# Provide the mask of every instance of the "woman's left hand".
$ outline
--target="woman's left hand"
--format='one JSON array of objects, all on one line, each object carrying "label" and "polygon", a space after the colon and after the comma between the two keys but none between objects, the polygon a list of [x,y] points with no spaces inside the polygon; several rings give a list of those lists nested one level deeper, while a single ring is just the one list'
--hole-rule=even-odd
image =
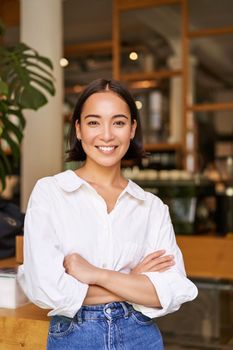
[{"label": "woman's left hand", "polygon": [[66,273],[67,273],[82,282],[88,284],[96,284],[96,282],[100,273],[101,273],[101,269],[98,268],[91,264],[81,256],[77,253],[73,253],[66,256],[63,263]]}]

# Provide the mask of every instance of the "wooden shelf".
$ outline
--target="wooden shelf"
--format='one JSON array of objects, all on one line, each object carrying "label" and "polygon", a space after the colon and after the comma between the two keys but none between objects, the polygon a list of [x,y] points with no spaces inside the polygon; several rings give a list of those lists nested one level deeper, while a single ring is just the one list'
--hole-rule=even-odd
[{"label": "wooden shelf", "polygon": [[193,31],[190,31],[188,34],[189,38],[207,37],[208,36],[215,36],[227,34],[233,34],[233,27],[231,26],[228,27],[216,28],[205,29]]},{"label": "wooden shelf", "polygon": [[100,55],[107,54],[111,54],[113,45],[112,40],[104,40],[106,41],[101,41],[91,42],[79,44],[67,45],[64,49],[64,53],[65,57],[75,57],[90,54],[102,54]]},{"label": "wooden shelf", "polygon": [[181,151],[182,149],[182,145],[179,143],[153,143],[151,144],[145,144],[144,147],[145,151],[147,152],[151,152],[168,151]]},{"label": "wooden shelf", "polygon": [[136,9],[149,7],[156,6],[165,5],[169,5],[178,4],[182,2],[182,0],[119,0],[117,1],[118,5],[118,9],[121,11],[132,10]]},{"label": "wooden shelf", "polygon": [[166,79],[170,78],[174,76],[178,76],[182,74],[182,70],[176,69],[178,70],[164,70],[148,72],[140,72],[124,74],[121,74],[121,79],[125,81],[136,81],[145,80],[162,79]]},{"label": "wooden shelf", "polygon": [[222,103],[217,103],[199,104],[195,104],[191,106],[188,106],[187,109],[189,111],[197,112],[202,111],[209,111],[232,110],[233,108],[233,102],[226,102]]}]

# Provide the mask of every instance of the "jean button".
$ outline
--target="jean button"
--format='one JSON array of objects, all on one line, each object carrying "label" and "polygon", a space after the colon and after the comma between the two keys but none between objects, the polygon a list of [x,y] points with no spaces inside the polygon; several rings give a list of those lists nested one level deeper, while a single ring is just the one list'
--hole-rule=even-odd
[{"label": "jean button", "polygon": [[111,314],[111,308],[107,308],[106,311],[107,314]]}]

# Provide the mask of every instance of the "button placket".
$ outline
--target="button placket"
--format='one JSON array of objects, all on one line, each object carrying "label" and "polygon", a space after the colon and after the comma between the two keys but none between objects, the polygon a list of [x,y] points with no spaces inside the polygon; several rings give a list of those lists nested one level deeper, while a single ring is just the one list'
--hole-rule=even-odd
[{"label": "button placket", "polygon": [[111,261],[112,249],[112,228],[111,219],[109,215],[107,213],[105,220],[106,234],[105,232],[106,240],[104,245],[105,247],[103,250],[103,255],[102,268],[107,268],[108,266],[108,262]]}]

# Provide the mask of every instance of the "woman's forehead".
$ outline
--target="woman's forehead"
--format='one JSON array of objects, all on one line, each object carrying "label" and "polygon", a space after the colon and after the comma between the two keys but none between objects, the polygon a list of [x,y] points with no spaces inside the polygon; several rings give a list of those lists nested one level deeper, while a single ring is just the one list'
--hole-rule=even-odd
[{"label": "woman's forehead", "polygon": [[122,113],[128,113],[129,111],[129,107],[125,100],[121,97],[115,93],[110,91],[105,91],[107,92],[101,92],[95,93],[88,97],[83,106],[81,115],[82,114],[90,110],[94,112],[95,111],[103,113],[106,112],[122,110]]}]

